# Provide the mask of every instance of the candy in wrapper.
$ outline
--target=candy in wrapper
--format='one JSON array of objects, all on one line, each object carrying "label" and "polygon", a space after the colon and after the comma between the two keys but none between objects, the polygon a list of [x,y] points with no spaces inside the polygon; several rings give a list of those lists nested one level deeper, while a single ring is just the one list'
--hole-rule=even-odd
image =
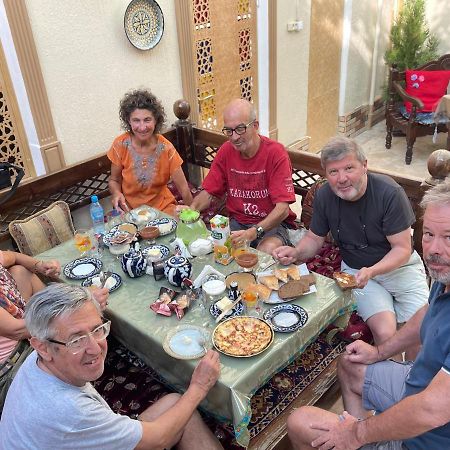
[{"label": "candy in wrapper", "polygon": [[154,303],[150,305],[150,308],[158,314],[161,314],[166,316],[170,316],[175,308],[170,306],[173,300],[179,293],[169,288],[161,287],[158,299]]}]

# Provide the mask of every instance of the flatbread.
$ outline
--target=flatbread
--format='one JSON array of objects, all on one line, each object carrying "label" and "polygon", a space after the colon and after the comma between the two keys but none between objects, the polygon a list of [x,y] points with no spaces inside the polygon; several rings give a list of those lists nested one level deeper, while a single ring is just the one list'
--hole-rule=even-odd
[{"label": "flatbread", "polygon": [[273,338],[273,333],[271,327],[265,322],[259,319],[252,317],[235,317],[224,322],[218,325],[214,331],[213,338],[214,344],[219,351],[231,356],[251,356],[259,353],[265,349],[271,342]]},{"label": "flatbread", "polygon": [[342,272],[334,272],[333,275],[333,279],[336,281],[340,288],[344,290],[349,289],[356,288],[357,286],[356,278],[353,275]]},{"label": "flatbread", "polygon": [[277,277],[273,275],[269,275],[267,276],[260,276],[258,281],[266,286],[270,289],[274,290],[278,290],[279,289],[279,285]]},{"label": "flatbread", "polygon": [[309,283],[305,280],[292,280],[280,287],[278,294],[279,298],[284,300],[287,299],[298,297],[309,291]]},{"label": "flatbread", "polygon": [[288,276],[293,280],[298,280],[300,279],[300,275],[297,266],[290,266],[287,270],[286,268]]},{"label": "flatbread", "polygon": [[255,283],[256,279],[255,275],[253,273],[247,272],[234,272],[227,276],[225,280],[227,288],[229,289],[233,281],[236,281],[238,285],[238,289],[241,291],[245,290],[250,283]]},{"label": "flatbread", "polygon": [[287,269],[274,269],[273,271],[273,275],[279,280],[283,282],[287,282],[288,280],[288,276]]},{"label": "flatbread", "polygon": [[247,287],[248,290],[257,292],[261,300],[266,300],[270,297],[272,290],[270,289],[266,286],[262,284],[256,283],[250,283]]}]

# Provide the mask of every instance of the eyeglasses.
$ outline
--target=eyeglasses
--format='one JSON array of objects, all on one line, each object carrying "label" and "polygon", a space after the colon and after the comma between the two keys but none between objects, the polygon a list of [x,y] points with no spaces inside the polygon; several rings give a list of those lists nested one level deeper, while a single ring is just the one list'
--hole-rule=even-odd
[{"label": "eyeglasses", "polygon": [[237,135],[242,135],[246,132],[248,127],[256,121],[256,119],[255,119],[246,124],[247,125],[241,124],[234,128],[223,127],[221,131],[225,135],[229,137],[232,137],[234,131]]},{"label": "eyeglasses", "polygon": [[361,215],[359,218],[362,230],[364,235],[365,243],[357,244],[352,244],[343,242],[340,238],[340,228],[341,222],[340,209],[339,211],[339,220],[337,230],[337,236],[338,246],[343,249],[348,250],[361,250],[366,248],[370,245],[369,244],[368,238],[366,232],[366,225],[363,223]]},{"label": "eyeglasses", "polygon": [[109,334],[110,330],[111,321],[107,321],[90,332],[84,335],[74,338],[67,342],[63,342],[53,339],[47,339],[47,341],[53,343],[66,346],[71,353],[75,355],[83,350],[87,347],[89,343],[90,337],[92,337],[98,342],[106,339]]}]

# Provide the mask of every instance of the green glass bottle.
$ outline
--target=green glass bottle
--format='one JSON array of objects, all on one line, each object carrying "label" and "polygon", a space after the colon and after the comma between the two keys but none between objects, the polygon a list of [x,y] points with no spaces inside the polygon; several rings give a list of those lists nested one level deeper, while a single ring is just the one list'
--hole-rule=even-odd
[{"label": "green glass bottle", "polygon": [[188,246],[197,239],[202,238],[206,239],[209,235],[209,233],[204,222],[200,217],[200,212],[195,210],[189,209],[184,209],[179,213],[180,221],[178,225],[176,233],[177,237],[182,239],[185,245]]}]

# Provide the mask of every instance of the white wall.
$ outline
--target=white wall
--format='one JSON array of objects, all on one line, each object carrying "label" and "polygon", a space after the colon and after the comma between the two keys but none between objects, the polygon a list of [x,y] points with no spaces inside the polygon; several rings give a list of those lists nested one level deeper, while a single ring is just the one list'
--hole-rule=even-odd
[{"label": "white wall", "polygon": [[[343,114],[347,114],[359,107],[369,103],[370,86],[372,73],[372,57],[374,49],[377,14],[377,2],[372,0],[352,1],[351,35],[350,39],[346,86]],[[385,82],[386,67],[384,63],[384,55],[388,40],[390,25],[390,19],[392,0],[384,0],[383,5],[377,63],[375,89],[375,98],[382,94],[382,87]]]},{"label": "white wall", "polygon": [[[284,0],[277,2],[277,58],[278,62],[277,73],[277,110],[278,140],[284,144],[288,145],[305,136],[306,130],[308,87],[309,47],[311,0]],[[287,32],[287,22],[295,20],[297,14],[304,25],[304,29],[298,32]]]},{"label": "white wall", "polygon": [[125,35],[123,26],[125,10],[129,2],[122,0],[26,0],[29,16],[58,137],[61,142],[66,162],[71,164],[107,150],[115,136],[121,132],[118,111],[119,100],[127,90],[139,87],[148,87],[161,99],[166,109],[169,126],[175,119],[172,110],[173,102],[182,97],[182,90],[174,4],[173,0],[158,0],[164,15],[164,34],[159,44],[153,50],[141,51],[132,46]]},{"label": "white wall", "polygon": [[450,29],[449,25],[450,21],[450,10],[448,2],[444,0],[426,0],[426,15],[429,27],[431,32],[437,35],[440,41],[439,52],[442,55],[450,53]]}]

